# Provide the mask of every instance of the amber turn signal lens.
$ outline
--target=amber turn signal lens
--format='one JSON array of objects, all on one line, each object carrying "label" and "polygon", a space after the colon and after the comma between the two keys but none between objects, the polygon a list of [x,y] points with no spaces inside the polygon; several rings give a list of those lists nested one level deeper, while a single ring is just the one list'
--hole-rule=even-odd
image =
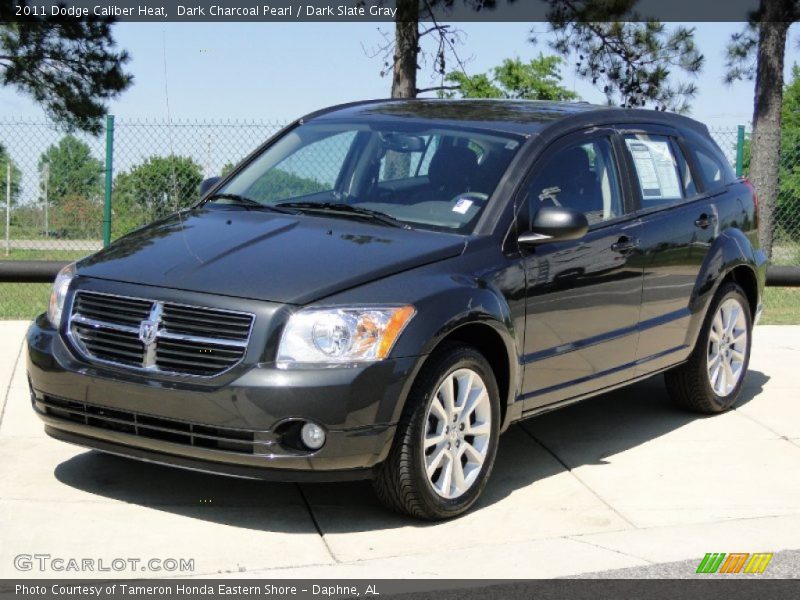
[{"label": "amber turn signal lens", "polygon": [[378,348],[377,355],[377,359],[383,359],[387,357],[396,340],[407,324],[416,312],[413,306],[408,305],[398,309],[392,316],[386,326]]}]

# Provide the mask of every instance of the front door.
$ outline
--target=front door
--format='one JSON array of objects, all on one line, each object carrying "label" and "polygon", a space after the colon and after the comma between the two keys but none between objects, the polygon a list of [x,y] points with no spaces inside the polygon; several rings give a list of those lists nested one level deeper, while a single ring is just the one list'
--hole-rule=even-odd
[{"label": "front door", "polygon": [[629,190],[623,187],[625,180],[620,175],[622,149],[613,131],[596,129],[571,135],[545,151],[524,187],[519,227],[524,230],[539,207],[546,205],[565,206],[583,211],[591,225],[588,233],[580,240],[548,243],[522,250],[526,274],[526,315],[523,393],[523,412],[624,381],[632,376],[636,347],[643,272],[639,258],[640,222],[630,214]]}]

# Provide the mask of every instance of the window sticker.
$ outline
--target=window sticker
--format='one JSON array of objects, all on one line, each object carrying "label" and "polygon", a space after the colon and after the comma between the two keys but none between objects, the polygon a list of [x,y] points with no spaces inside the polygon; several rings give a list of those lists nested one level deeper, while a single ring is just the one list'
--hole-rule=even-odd
[{"label": "window sticker", "polygon": [[473,204],[472,200],[464,198],[460,198],[456,203],[452,209],[452,211],[461,214],[466,214],[469,209]]},{"label": "window sticker", "polygon": [[672,199],[682,197],[680,189],[680,183],[674,158],[666,140],[646,140],[627,138],[626,143],[633,159],[644,200]]}]

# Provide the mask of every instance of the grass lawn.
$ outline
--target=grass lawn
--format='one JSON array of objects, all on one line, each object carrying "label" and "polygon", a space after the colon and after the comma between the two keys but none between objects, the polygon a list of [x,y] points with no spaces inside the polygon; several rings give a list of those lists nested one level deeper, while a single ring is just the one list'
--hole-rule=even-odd
[{"label": "grass lawn", "polygon": [[89,254],[85,251],[63,249],[43,250],[34,250],[12,249],[7,257],[3,247],[0,251],[0,260],[75,260],[83,257]]},{"label": "grass lawn", "polygon": [[11,320],[28,320],[45,311],[49,302],[51,284],[43,283],[25,284],[11,283],[0,283],[0,319]]},{"label": "grass lawn", "polygon": [[[27,320],[46,310],[49,300],[51,285],[46,283],[38,284],[0,283],[0,319],[9,320]],[[4,250],[0,250],[0,260],[75,260],[87,254],[83,251],[65,250],[24,250],[12,249],[9,256],[5,256]]]},{"label": "grass lawn", "polygon": [[764,296],[764,305],[765,307],[760,324],[785,325],[789,324],[800,325],[800,288],[789,288],[767,287]]}]

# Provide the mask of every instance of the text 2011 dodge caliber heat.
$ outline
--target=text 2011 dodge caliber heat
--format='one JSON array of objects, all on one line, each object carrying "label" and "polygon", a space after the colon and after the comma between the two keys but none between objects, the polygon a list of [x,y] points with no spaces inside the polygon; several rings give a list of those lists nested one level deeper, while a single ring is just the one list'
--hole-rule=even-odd
[{"label": "text 2011 dodge caliber heat", "polygon": [[204,181],[197,205],[127,235],[101,251],[66,267],[56,279],[48,312],[36,318],[27,335],[32,406],[53,438],[132,458],[227,475],[300,482],[372,478],[377,495],[388,507],[420,518],[437,519],[458,515],[474,504],[490,477],[501,433],[514,422],[663,372],[667,390],[679,405],[704,413],[720,413],[735,404],[748,368],[753,326],[760,313],[767,261],[757,242],[757,198],[749,182],[736,176],[702,123],[662,112],[522,101],[401,100],[352,103],[312,113],[284,129],[224,177]]}]

